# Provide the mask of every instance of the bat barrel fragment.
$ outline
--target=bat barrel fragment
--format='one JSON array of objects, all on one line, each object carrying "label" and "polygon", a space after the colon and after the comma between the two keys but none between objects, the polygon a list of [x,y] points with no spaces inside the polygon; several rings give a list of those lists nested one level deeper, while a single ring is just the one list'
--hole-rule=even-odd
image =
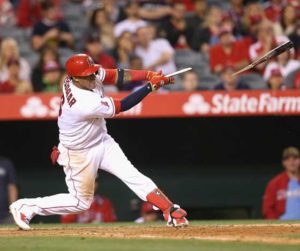
[{"label": "bat barrel fragment", "polygon": [[288,41],[280,45],[266,53],[266,54],[253,62],[249,65],[234,73],[233,72],[233,76],[237,75],[243,72],[251,69],[260,64],[269,60],[273,57],[277,56],[284,52],[289,50],[294,47],[293,43],[290,41]]}]

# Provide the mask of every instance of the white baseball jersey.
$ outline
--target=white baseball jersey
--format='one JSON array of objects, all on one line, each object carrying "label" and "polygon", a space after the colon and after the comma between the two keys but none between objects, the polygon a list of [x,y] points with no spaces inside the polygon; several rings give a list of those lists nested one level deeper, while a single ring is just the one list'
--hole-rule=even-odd
[{"label": "white baseball jersey", "polygon": [[63,95],[60,114],[58,118],[59,135],[60,143],[65,147],[69,149],[86,149],[99,143],[102,139],[103,135],[107,133],[106,123],[104,118],[115,116],[115,105],[111,97],[105,97],[103,92],[102,83],[105,77],[105,70],[101,68],[96,78],[96,88],[92,90],[86,90],[76,87],[70,77],[66,77],[63,86]]}]

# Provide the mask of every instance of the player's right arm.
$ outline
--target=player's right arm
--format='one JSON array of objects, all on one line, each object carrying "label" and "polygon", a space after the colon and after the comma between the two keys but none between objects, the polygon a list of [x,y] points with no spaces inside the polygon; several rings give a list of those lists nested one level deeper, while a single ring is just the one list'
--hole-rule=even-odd
[{"label": "player's right arm", "polygon": [[126,82],[133,81],[150,81],[150,80],[154,75],[158,75],[161,73],[157,72],[144,70],[121,69],[120,68],[116,69],[105,69],[101,68],[98,73],[99,77],[100,75],[100,80],[105,84],[110,84],[115,85],[119,87],[126,83]]}]

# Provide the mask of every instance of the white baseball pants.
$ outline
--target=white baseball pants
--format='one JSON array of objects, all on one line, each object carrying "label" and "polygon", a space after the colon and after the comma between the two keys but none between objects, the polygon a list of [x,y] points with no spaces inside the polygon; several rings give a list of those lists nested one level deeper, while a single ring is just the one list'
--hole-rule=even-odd
[{"label": "white baseball pants", "polygon": [[157,187],[153,181],[138,171],[127,158],[119,146],[110,135],[106,135],[100,144],[88,149],[82,150],[71,150],[67,149],[60,144],[58,148],[60,152],[58,163],[64,167],[65,178],[69,193],[31,199],[21,199],[16,202],[21,212],[25,214],[29,220],[36,215],[60,215],[76,213],[89,209],[94,195],[94,184],[98,169],[104,170],[116,176],[124,182],[132,191],[136,193],[138,197],[145,201],[147,195]]}]

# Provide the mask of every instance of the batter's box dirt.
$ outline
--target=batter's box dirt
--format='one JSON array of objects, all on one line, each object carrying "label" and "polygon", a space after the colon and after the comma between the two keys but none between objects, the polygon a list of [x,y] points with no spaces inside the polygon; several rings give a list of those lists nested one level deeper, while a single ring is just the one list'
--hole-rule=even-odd
[{"label": "batter's box dirt", "polygon": [[67,226],[69,227],[55,227],[51,228],[43,227],[34,228],[29,231],[22,231],[15,228],[0,228],[0,236],[29,236],[62,236],[83,237],[106,238],[115,238],[138,239],[146,238],[165,239],[190,239],[209,240],[228,241],[251,242],[259,242],[279,244],[300,244],[300,224],[282,224],[276,225],[260,224],[258,225],[212,225],[190,226],[186,228],[176,229],[163,226],[93,226],[89,227],[85,226],[81,228],[77,226],[75,227]]}]

